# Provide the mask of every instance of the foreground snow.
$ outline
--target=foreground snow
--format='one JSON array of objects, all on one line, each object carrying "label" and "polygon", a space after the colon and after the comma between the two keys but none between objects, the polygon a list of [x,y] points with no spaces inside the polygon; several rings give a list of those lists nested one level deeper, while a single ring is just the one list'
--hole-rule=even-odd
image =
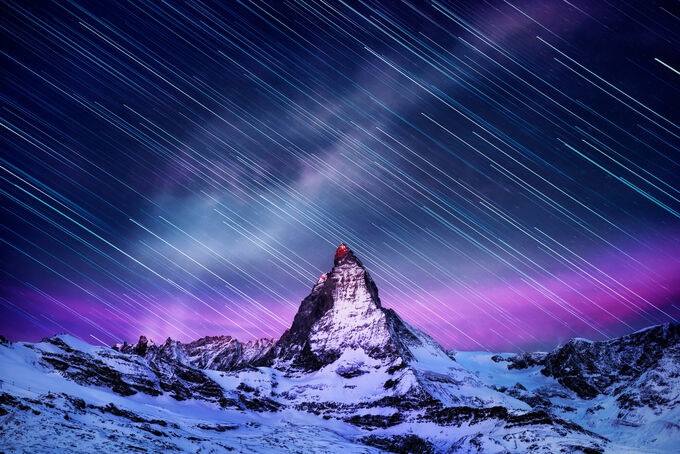
[{"label": "foreground snow", "polygon": [[[82,368],[83,358],[95,365],[99,361],[123,373],[123,380],[133,385],[137,379],[154,377],[154,368],[146,359],[91,345],[64,334],[37,344],[22,343],[0,345],[0,403],[1,445],[3,452],[93,452],[105,449],[115,452],[386,452],[597,452],[656,453],[677,451],[678,427],[650,416],[643,428],[614,425],[612,397],[604,396],[591,400],[581,399],[554,380],[540,373],[540,366],[508,370],[512,355],[495,355],[483,352],[456,352],[456,374],[463,370],[490,386],[490,394],[521,385],[526,393],[550,394],[555,418],[541,412],[517,409],[507,412],[501,406],[406,408],[385,397],[382,384],[389,374],[361,351],[348,351],[335,362],[310,374],[288,374],[266,367],[227,372],[204,369],[207,378],[218,384],[228,404],[197,391],[194,396],[181,401],[167,393],[152,395],[142,392],[124,396],[108,387],[80,383],[52,366],[57,358]],[[271,398],[278,408],[239,408],[239,403],[257,403],[256,397]],[[368,371],[348,379],[339,374],[358,366]],[[601,405],[604,409],[596,412],[588,410]],[[670,417],[677,417],[677,407],[673,408]]]},{"label": "foreground snow", "polygon": [[[166,395],[152,396],[140,393],[124,397],[102,387],[84,386],[67,379],[57,373],[38,366],[42,352],[57,353],[60,349],[49,343],[33,344],[18,344],[0,347],[0,362],[3,366],[0,375],[0,393],[2,406],[0,448],[3,452],[95,452],[103,450],[110,452],[152,452],[167,451],[200,452],[334,452],[345,449],[353,452],[381,452],[368,446],[363,446],[357,451],[354,440],[362,434],[358,428],[340,421],[329,421],[310,413],[284,409],[276,412],[262,412],[222,408],[218,405],[195,399],[179,401]],[[69,336],[58,336],[70,347],[107,359],[111,365],[116,363],[116,356],[109,357],[107,349],[88,345]]]}]

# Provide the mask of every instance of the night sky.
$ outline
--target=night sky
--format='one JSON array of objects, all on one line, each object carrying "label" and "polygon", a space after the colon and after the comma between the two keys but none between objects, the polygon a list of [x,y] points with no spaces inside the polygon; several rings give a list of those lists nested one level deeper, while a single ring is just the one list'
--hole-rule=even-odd
[{"label": "night sky", "polygon": [[1,82],[0,119],[0,333],[11,339],[32,341],[65,331],[94,344],[133,341],[142,333],[160,343],[169,336],[186,342],[206,335],[228,334],[243,340],[281,336],[318,277],[331,268],[334,250],[344,241],[363,261],[379,287],[381,302],[449,348],[502,351],[549,349],[573,336],[602,339],[680,318],[680,11],[676,1],[561,0],[440,2],[182,1],[80,2],[3,2],[0,11]]}]

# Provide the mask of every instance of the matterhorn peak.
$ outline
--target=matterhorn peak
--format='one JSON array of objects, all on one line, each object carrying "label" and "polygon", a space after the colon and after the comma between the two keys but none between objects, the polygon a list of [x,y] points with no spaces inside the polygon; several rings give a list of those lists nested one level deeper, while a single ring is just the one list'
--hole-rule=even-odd
[{"label": "matterhorn peak", "polygon": [[[367,270],[361,262],[343,242],[335,251],[332,269],[320,277],[314,285],[311,292],[301,303],[290,330],[285,333],[264,359],[265,363],[277,366],[307,369],[317,369],[335,361],[346,351],[361,350],[370,357],[377,359],[395,360],[403,340],[394,338],[395,333],[405,333],[408,329],[400,329],[403,323],[393,311],[382,308],[377,287]],[[406,337],[413,338],[411,333]]]},{"label": "matterhorn peak", "polygon": [[342,305],[348,303],[356,309],[364,309],[368,311],[380,306],[380,302],[376,285],[370,275],[361,262],[345,244],[341,243],[334,255],[334,266],[324,279],[324,284],[331,287],[334,294],[334,308],[338,309]]},{"label": "matterhorn peak", "polygon": [[337,265],[339,261],[340,260],[345,257],[352,253],[347,246],[343,243],[341,243],[339,247],[337,249],[334,256],[334,264]]},{"label": "matterhorn peak", "polygon": [[341,243],[339,247],[336,250],[334,256],[334,266],[336,267],[343,264],[350,264],[365,269],[362,263],[356,256],[345,244],[346,243]]}]

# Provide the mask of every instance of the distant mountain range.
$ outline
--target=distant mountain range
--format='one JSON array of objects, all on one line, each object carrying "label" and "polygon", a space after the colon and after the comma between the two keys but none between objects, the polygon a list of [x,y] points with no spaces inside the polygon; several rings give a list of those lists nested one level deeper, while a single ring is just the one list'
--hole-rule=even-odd
[{"label": "distant mountain range", "polygon": [[617,339],[599,342],[576,338],[548,353],[503,354],[446,351],[426,334],[401,319],[393,310],[382,308],[376,285],[358,258],[343,244],[336,250],[333,269],[319,278],[309,295],[303,300],[291,326],[278,340],[264,339],[242,343],[228,336],[206,337],[187,344],[170,339],[159,345],[142,336],[136,344],[120,344],[110,348],[93,346],[65,334],[34,343],[11,343],[2,338],[0,353],[0,452],[242,452],[548,453],[680,453],[680,324],[654,326]]}]

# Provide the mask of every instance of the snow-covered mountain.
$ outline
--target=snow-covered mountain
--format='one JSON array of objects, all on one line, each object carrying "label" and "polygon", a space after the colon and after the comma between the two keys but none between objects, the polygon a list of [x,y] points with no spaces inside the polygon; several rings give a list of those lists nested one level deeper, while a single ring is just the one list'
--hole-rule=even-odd
[{"label": "snow-covered mountain", "polygon": [[228,336],[207,337],[186,344],[169,339],[158,345],[142,336],[136,344],[125,343],[109,348],[93,346],[64,334],[35,343],[0,343],[0,452],[90,452],[103,449],[124,452],[179,450],[193,452],[523,452],[539,453],[568,452],[676,452],[680,443],[680,361],[678,325],[662,325],[601,343],[575,339],[551,352],[519,355],[445,351],[431,338],[401,319],[393,310],[382,308],[376,285],[358,258],[342,244],[335,254],[333,268],[316,282],[309,296],[303,300],[291,327],[278,341],[267,339],[242,343]]},{"label": "snow-covered mountain", "polygon": [[623,337],[597,342],[579,338],[570,341],[548,353],[498,354],[483,352],[449,352],[462,365],[496,389],[524,401],[535,409],[543,409],[562,419],[572,421],[621,445],[616,452],[680,452],[680,325],[671,323],[647,328]]},{"label": "snow-covered mountain", "polygon": [[[288,376],[298,378],[331,373],[346,379],[353,379],[352,403],[358,405],[388,398],[392,407],[396,401],[422,406],[433,400],[446,405],[461,405],[482,406],[503,405],[509,408],[525,408],[524,404],[494,391],[482,383],[472,374],[458,365],[433,339],[402,320],[393,310],[382,308],[375,283],[358,258],[343,244],[336,250],[333,269],[320,277],[309,296],[303,300],[290,328],[264,357],[255,364],[285,371]],[[337,389],[330,392],[335,381],[324,384],[325,393],[314,393],[304,396],[304,402],[322,404],[327,408],[333,405],[333,400],[323,401],[328,397],[348,392],[344,381],[337,382]]]},{"label": "snow-covered mountain", "polygon": [[136,344],[116,344],[113,348],[118,351],[129,354],[136,354],[152,360],[162,359],[200,368],[227,371],[245,368],[259,360],[269,351],[274,344],[274,340],[265,338],[242,343],[230,336],[208,336],[186,344],[168,338],[163,344],[157,345],[142,335]]}]

